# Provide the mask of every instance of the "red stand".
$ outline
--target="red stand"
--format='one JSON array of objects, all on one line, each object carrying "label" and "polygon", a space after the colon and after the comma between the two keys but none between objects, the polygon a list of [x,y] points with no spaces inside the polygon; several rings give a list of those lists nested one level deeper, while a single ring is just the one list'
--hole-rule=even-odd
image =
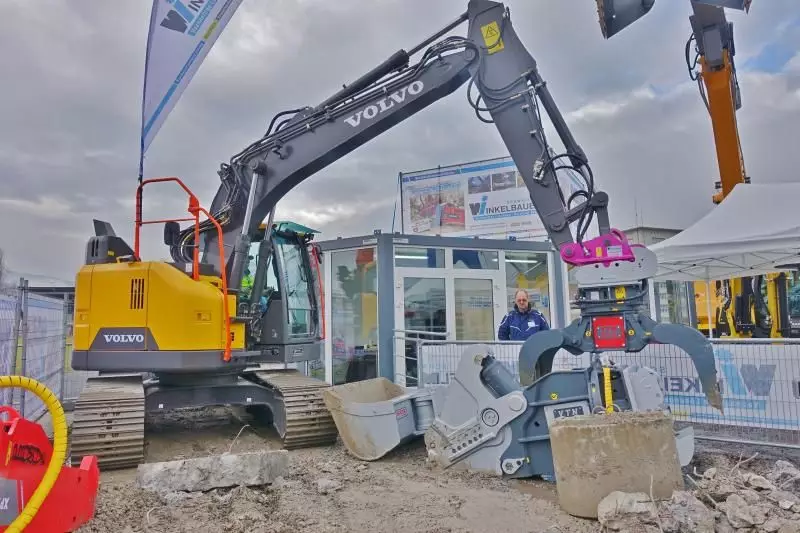
[{"label": "red stand", "polygon": [[[38,486],[46,470],[53,452],[52,445],[41,426],[21,417],[14,409],[7,406],[0,406],[0,415],[6,413],[11,420],[0,422],[0,532],[4,532],[22,511]],[[25,533],[64,533],[73,532],[93,518],[99,483],[99,471],[96,456],[84,457],[79,467],[62,466],[61,471],[54,485],[33,519],[25,529]]]}]

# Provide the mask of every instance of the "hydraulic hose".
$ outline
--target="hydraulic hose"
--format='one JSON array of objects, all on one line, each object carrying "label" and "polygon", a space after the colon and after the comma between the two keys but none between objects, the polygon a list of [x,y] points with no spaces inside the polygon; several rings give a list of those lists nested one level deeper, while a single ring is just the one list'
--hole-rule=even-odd
[{"label": "hydraulic hose", "polygon": [[41,383],[33,379],[22,376],[0,376],[0,388],[7,388],[12,387],[25,389],[37,395],[46,406],[53,421],[54,435],[53,453],[44,475],[40,483],[18,517],[6,529],[6,533],[20,533],[28,526],[38,512],[42,504],[54,485],[65,461],[67,446],[67,422],[63,408],[57,397]]}]

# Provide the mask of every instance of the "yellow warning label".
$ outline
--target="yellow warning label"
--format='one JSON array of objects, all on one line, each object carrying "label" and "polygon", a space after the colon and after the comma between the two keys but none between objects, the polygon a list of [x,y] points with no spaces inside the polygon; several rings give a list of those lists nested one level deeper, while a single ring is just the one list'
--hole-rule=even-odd
[{"label": "yellow warning label", "polygon": [[615,290],[615,298],[619,300],[625,298],[626,296],[626,288],[624,287],[616,287]]},{"label": "yellow warning label", "polygon": [[491,54],[498,52],[504,49],[504,44],[502,40],[498,23],[495,21],[481,27],[481,30],[485,45],[488,49],[488,53]]}]

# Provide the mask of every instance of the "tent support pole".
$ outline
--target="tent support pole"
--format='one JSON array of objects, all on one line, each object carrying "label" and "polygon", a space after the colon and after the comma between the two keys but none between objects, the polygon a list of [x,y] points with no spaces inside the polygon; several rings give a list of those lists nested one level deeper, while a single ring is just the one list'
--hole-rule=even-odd
[{"label": "tent support pole", "polygon": [[706,279],[706,284],[707,306],[707,317],[709,330],[708,335],[709,339],[713,339],[713,330],[711,296],[711,285],[710,280]]}]

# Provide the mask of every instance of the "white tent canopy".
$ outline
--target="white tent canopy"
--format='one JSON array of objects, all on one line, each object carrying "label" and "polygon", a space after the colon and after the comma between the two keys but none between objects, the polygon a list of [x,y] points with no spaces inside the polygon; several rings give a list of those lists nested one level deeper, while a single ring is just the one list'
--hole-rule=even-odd
[{"label": "white tent canopy", "polygon": [[790,269],[782,266],[800,263],[800,183],[739,184],[719,205],[713,207],[707,215],[677,235],[649,247],[658,257],[659,269],[655,281],[704,281],[751,276]]}]

